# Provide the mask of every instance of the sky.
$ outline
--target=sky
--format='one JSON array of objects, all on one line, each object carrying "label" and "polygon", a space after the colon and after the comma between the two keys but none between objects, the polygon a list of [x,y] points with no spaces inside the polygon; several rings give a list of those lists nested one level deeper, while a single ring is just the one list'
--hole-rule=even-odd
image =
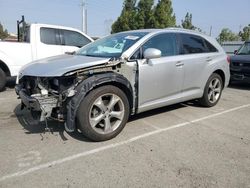
[{"label": "sky", "polygon": [[[237,32],[245,26],[250,24],[250,0],[242,0],[238,1],[228,0],[172,0],[174,12],[177,19],[177,25],[180,25],[186,14],[188,12],[192,13],[193,17],[193,25],[200,28],[208,34],[212,26],[212,36],[217,38],[222,28],[230,28],[233,32]],[[21,19],[21,15],[25,15],[26,22],[31,23],[42,23],[60,25],[81,29],[82,18],[81,15],[81,0],[0,0],[0,21],[5,28],[12,33],[16,33],[16,20]],[[88,35],[93,36],[98,36],[100,37],[109,34],[111,23],[115,21],[122,11],[123,0],[85,0],[86,2],[88,22],[87,27]]]}]

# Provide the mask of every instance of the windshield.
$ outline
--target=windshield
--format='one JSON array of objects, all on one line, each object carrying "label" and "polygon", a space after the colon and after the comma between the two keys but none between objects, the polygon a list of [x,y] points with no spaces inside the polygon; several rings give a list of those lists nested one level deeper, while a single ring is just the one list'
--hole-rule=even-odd
[{"label": "windshield", "polygon": [[83,47],[78,51],[77,50],[76,55],[99,57],[119,58],[122,54],[122,53],[128,49],[133,45],[140,39],[147,34],[149,33],[145,32],[122,32],[124,33],[119,33],[111,35],[102,39],[100,39]]},{"label": "windshield", "polygon": [[237,54],[238,55],[250,55],[250,42],[244,44],[243,45],[239,50]]}]

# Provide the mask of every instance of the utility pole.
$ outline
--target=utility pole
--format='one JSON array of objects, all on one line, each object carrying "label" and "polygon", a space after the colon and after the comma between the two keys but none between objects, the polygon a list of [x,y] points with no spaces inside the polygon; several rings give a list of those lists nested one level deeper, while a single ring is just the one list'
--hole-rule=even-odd
[{"label": "utility pole", "polygon": [[210,30],[209,34],[211,37],[212,33],[212,26],[210,26]]},{"label": "utility pole", "polygon": [[87,11],[86,4],[86,0],[82,0],[81,6],[82,8],[82,29],[83,33],[86,33],[87,35]]}]

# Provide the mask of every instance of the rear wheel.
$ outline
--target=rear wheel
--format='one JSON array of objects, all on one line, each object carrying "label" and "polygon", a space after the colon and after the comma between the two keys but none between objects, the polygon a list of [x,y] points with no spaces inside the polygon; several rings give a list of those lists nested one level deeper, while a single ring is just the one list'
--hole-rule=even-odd
[{"label": "rear wheel", "polygon": [[216,105],[220,99],[223,87],[223,83],[221,77],[221,76],[216,73],[213,73],[208,80],[205,87],[203,96],[200,100],[200,104],[206,107],[211,107]]},{"label": "rear wheel", "polygon": [[123,91],[116,87],[108,85],[109,86],[103,86],[92,91],[82,100],[78,110],[77,115],[78,127],[85,136],[90,139],[94,141],[103,141],[111,139],[118,135],[124,127],[128,119],[129,113],[129,103],[127,98]]},{"label": "rear wheel", "polygon": [[0,68],[0,91],[3,91],[4,87],[5,89],[6,81],[6,75],[4,71]]}]

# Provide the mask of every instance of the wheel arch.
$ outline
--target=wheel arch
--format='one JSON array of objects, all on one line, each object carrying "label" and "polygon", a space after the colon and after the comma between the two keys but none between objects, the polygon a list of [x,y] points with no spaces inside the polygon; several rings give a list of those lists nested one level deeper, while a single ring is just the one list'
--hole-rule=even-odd
[{"label": "wheel arch", "polygon": [[222,79],[223,85],[223,89],[225,86],[225,72],[224,74],[223,70],[219,69],[216,70],[212,73],[217,73]]},{"label": "wheel arch", "polygon": [[7,65],[0,59],[0,68],[5,72],[6,76],[11,76],[10,70],[9,69]]},{"label": "wheel arch", "polygon": [[132,109],[134,105],[133,104],[133,92],[131,87],[131,89],[126,85],[123,83],[116,81],[110,81],[112,82],[107,82],[100,84],[96,85],[93,89],[89,91],[86,95],[91,91],[94,89],[104,86],[111,85],[116,87],[120,89],[124,92],[128,99],[130,107],[130,111]]},{"label": "wheel arch", "polygon": [[79,107],[80,103],[86,95],[94,89],[107,85],[112,85],[117,87],[123,91],[128,98],[130,109],[131,111],[134,107],[134,103],[133,90],[129,81],[125,77],[121,75],[116,73],[111,72],[109,73],[95,74],[84,80],[76,87],[76,95],[69,100],[66,107],[67,109],[67,120],[65,125],[65,129],[69,132],[73,132],[74,131],[76,127],[75,122],[77,111]]}]

